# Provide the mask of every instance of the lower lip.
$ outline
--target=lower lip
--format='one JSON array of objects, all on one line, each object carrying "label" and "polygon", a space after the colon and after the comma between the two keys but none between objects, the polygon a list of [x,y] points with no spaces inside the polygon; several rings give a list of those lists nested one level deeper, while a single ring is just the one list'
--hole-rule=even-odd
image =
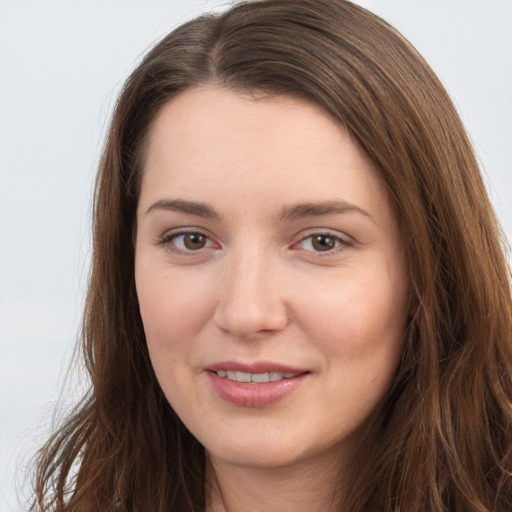
[{"label": "lower lip", "polygon": [[302,374],[292,378],[266,383],[242,383],[231,380],[224,377],[219,377],[215,372],[209,371],[208,374],[212,387],[221,398],[229,403],[240,407],[255,408],[264,407],[275,403],[287,397],[297,389],[307,377],[307,373]]}]

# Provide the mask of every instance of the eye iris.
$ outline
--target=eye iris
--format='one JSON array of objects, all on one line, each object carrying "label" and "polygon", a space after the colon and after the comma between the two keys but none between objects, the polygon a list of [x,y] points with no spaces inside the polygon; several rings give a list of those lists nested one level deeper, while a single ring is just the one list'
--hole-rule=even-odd
[{"label": "eye iris", "polygon": [[335,239],[327,235],[317,235],[313,237],[312,244],[316,251],[327,251],[333,249],[335,246]]},{"label": "eye iris", "polygon": [[206,237],[198,233],[185,234],[183,242],[186,248],[190,250],[196,250],[200,249],[204,247],[206,243]]}]

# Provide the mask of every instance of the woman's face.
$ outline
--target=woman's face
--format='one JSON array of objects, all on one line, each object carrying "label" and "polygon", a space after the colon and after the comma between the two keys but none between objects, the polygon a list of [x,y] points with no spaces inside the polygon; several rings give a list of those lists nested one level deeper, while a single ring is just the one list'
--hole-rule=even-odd
[{"label": "woman's face", "polygon": [[189,90],[164,106],[151,129],[137,215],[136,262],[135,271],[138,298],[152,364],[165,395],[184,423],[205,447],[212,461],[250,467],[278,467],[325,457],[349,457],[368,418],[386,393],[400,358],[407,312],[408,282],[400,234],[385,189],[371,162],[345,131],[319,107],[290,97],[252,98],[214,87]]}]

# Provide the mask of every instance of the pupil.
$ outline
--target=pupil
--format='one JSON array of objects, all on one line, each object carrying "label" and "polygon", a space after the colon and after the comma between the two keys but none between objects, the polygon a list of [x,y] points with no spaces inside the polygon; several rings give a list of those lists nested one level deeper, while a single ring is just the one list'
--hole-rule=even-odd
[{"label": "pupil", "polygon": [[331,249],[334,248],[335,242],[333,238],[329,236],[323,235],[318,235],[313,238],[313,242],[312,242],[315,249],[319,251],[326,251]]},{"label": "pupil", "polygon": [[192,234],[187,234],[184,239],[184,243],[187,248],[188,249],[195,250],[203,248],[205,244],[205,237],[202,235],[198,233],[190,233]]}]

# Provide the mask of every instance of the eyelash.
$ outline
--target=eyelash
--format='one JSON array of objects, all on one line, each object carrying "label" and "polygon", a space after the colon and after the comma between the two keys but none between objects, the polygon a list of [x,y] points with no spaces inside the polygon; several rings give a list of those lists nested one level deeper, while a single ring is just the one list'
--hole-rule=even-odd
[{"label": "eyelash", "polygon": [[187,235],[197,235],[206,238],[206,244],[211,243],[211,237],[204,233],[198,230],[191,230],[189,231],[181,231],[172,233],[165,235],[161,239],[158,244],[173,252],[180,254],[191,255],[195,253],[199,253],[203,249],[208,247],[203,247],[195,251],[191,249],[185,249],[176,247],[175,242],[179,237],[183,237]]},{"label": "eyelash", "polygon": [[294,246],[301,244],[309,240],[309,244],[313,247],[314,242],[315,238],[324,237],[333,241],[335,245],[334,247],[325,251],[316,251],[312,248],[313,249],[303,249],[312,253],[316,256],[322,257],[325,253],[325,256],[336,254],[350,246],[350,242],[347,240],[339,236],[327,231],[320,231],[311,233],[301,239],[298,243],[294,244]]},{"label": "eyelash", "polygon": [[[199,230],[192,230],[188,231],[180,231],[164,235],[158,244],[175,253],[186,255],[191,255],[200,253],[204,249],[209,249],[208,243],[213,244],[211,237]],[[297,242],[292,245],[293,248],[309,240],[312,247],[315,237],[324,237],[333,240],[335,245],[334,247],[325,251],[316,251],[313,249],[302,249],[315,255],[315,257],[322,257],[336,254],[351,246],[352,242],[333,233],[328,231],[317,231],[309,234],[303,237]],[[199,248],[196,250],[176,247],[175,243],[178,238],[188,235],[197,235],[205,238],[207,246]]]}]

